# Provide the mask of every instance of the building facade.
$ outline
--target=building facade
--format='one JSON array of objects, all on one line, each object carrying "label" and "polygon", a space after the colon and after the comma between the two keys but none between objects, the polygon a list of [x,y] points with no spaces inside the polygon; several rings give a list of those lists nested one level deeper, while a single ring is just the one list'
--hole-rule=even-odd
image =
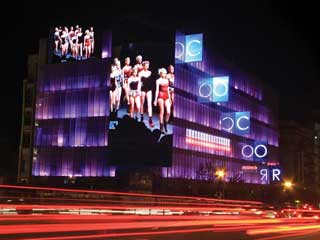
[{"label": "building facade", "polygon": [[[175,96],[173,124],[173,144],[172,163],[170,167],[161,167],[151,169],[160,174],[161,178],[168,178],[202,180],[211,180],[216,178],[215,174],[216,170],[223,170],[225,173],[224,180],[238,179],[246,183],[267,184],[274,180],[280,180],[278,173],[276,178],[271,176],[272,168],[279,165],[278,154],[278,103],[277,96],[274,91],[252,75],[248,74],[217,56],[210,50],[209,43],[203,42],[203,60],[190,63],[176,61],[175,70]],[[22,126],[18,181],[22,181],[27,178],[69,177],[116,177],[119,169],[108,164],[109,99],[107,82],[110,71],[111,58],[41,65],[32,86],[35,93],[34,103],[31,104],[31,115],[35,118],[30,124],[30,130],[26,124]],[[227,76],[229,80],[227,88],[228,94],[228,100],[219,102],[210,101],[206,103],[199,101],[199,89],[198,80]],[[250,128],[246,126],[244,134],[234,131],[230,128],[223,126],[224,119],[232,119],[234,126],[237,116],[239,121],[244,118],[249,122]],[[23,138],[29,137],[30,144],[24,148]],[[28,108],[25,103],[23,113]],[[32,159],[26,162],[25,158]]]},{"label": "building facade", "polygon": [[[208,43],[204,42],[203,60],[195,63],[176,62],[175,96],[174,137],[173,143],[174,147],[173,162],[172,167],[162,169],[162,176],[166,178],[212,179],[217,170],[224,169],[226,180],[239,179],[244,182],[261,184],[270,183],[270,175],[264,179],[260,170],[272,171],[269,166],[278,166],[278,101],[275,92],[253,76],[226,62],[211,50]],[[213,76],[229,76],[229,94],[228,101],[203,103],[199,102],[199,86],[196,80],[215,77]],[[222,115],[230,117],[229,113],[250,112],[250,131],[245,134],[238,134],[225,128],[222,123]],[[254,147],[255,142],[263,142],[266,147],[266,158],[263,159],[255,156],[254,150],[250,152]],[[216,141],[223,141],[222,146],[207,145],[206,142]],[[188,139],[192,134],[193,140]]]},{"label": "building facade", "polygon": [[284,171],[284,177],[289,180],[294,182],[297,188],[304,189],[310,189],[314,192],[319,192],[319,147],[317,134],[313,128],[309,128],[293,121],[280,121],[280,159],[281,165]]}]

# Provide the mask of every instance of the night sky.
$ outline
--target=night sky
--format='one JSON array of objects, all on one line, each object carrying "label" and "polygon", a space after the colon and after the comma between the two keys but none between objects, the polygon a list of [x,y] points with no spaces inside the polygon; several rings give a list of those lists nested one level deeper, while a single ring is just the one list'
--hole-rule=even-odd
[{"label": "night sky", "polygon": [[[26,66],[27,54],[36,52],[38,47],[38,38],[47,36],[49,27],[57,25],[66,25],[85,24],[109,27],[116,23],[127,27],[132,28],[137,25],[145,26],[148,31],[152,28],[164,31],[175,28],[190,28],[196,32],[207,31],[212,40],[212,44],[219,54],[232,61],[245,70],[254,74],[274,88],[280,96],[280,115],[282,119],[304,119],[311,110],[320,108],[319,96],[320,92],[319,79],[319,38],[317,34],[318,10],[314,3],[299,2],[289,1],[196,1],[190,6],[183,1],[180,6],[170,1],[131,1],[131,4],[120,1],[52,1],[49,7],[45,2],[39,9],[38,3],[27,1],[23,4],[19,3],[8,3],[12,5],[2,11],[8,12],[10,17],[2,15],[1,19],[3,30],[1,39],[2,53],[2,88],[1,101],[3,108],[1,120],[0,143],[12,146],[5,149],[17,149],[20,131],[22,81],[26,74]],[[151,32],[152,36],[157,34],[157,30]]]}]

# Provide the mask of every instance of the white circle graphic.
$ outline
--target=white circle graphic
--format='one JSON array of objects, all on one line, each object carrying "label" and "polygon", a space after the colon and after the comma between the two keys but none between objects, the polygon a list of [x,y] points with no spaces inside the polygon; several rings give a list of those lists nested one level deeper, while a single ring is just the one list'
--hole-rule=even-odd
[{"label": "white circle graphic", "polygon": [[193,53],[189,50],[189,49],[191,45],[191,44],[195,43],[196,44],[200,44],[202,43],[198,40],[193,40],[189,42],[186,47],[186,51],[187,55],[192,56],[190,57],[194,57],[200,54],[202,52],[200,51]]},{"label": "white circle graphic", "polygon": [[[209,83],[206,82],[202,83],[199,87],[199,93],[200,97],[206,98],[210,97],[210,96],[212,92],[212,87]],[[208,85],[206,86],[208,86],[210,90],[208,94],[203,94],[201,90],[204,86]]]},{"label": "white circle graphic", "polygon": [[[254,151],[255,155],[259,158],[264,158],[267,154],[267,147],[264,145],[260,144],[256,146]],[[259,155],[257,152],[257,149],[260,148],[261,146],[264,150],[264,154]]]},{"label": "white circle graphic", "polygon": [[249,120],[249,117],[247,116],[242,116],[238,118],[236,122],[237,128],[241,130],[242,131],[249,129],[249,126],[243,127],[240,126],[240,120],[243,119]]},{"label": "white circle graphic", "polygon": [[175,57],[177,58],[181,58],[183,56],[184,52],[184,44],[180,42],[177,42],[174,44],[179,45],[180,45],[182,49],[181,52],[180,56],[179,54],[178,56],[177,53]]},{"label": "white circle graphic", "polygon": [[[228,87],[226,82],[222,81],[216,81],[214,82],[213,93],[216,95],[214,96],[221,97],[226,95],[228,91]],[[223,85],[223,86],[225,89],[223,93],[217,93],[217,88],[219,85]]]},{"label": "white circle graphic", "polygon": [[[254,150],[252,146],[250,145],[245,145],[244,147],[243,145],[241,152],[243,157],[248,158],[252,157],[254,152]],[[243,153],[245,152],[243,151],[247,148],[250,148],[251,149],[251,153],[247,155]]]},{"label": "white circle graphic", "polygon": [[234,120],[230,117],[225,117],[220,121],[224,122],[223,121],[227,120],[227,119],[231,121],[231,127],[227,128],[222,127],[223,130],[228,131],[229,131],[233,128],[234,124]]}]

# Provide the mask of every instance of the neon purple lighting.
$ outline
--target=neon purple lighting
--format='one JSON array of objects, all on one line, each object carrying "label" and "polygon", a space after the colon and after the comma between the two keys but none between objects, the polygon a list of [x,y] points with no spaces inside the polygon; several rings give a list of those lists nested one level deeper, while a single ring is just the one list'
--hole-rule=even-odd
[{"label": "neon purple lighting", "polygon": [[106,166],[108,137],[108,115],[109,113],[107,83],[106,76],[108,75],[109,67],[109,60],[90,61],[62,64],[46,65],[40,71],[36,104],[36,111],[35,116],[36,120],[34,145],[37,150],[34,154],[32,174],[35,176],[66,176],[83,177],[90,176],[95,177],[108,176],[112,177],[115,176],[115,167]]},{"label": "neon purple lighting", "polygon": [[[216,56],[214,51],[206,48],[204,42],[203,55],[203,59],[201,62],[189,63],[183,63],[180,61],[176,61],[175,70],[175,96],[173,150],[173,161],[171,167],[162,168],[162,176],[166,178],[179,178],[205,180],[211,179],[204,173],[209,172],[218,167],[224,167],[227,173],[226,180],[236,176],[248,183],[266,184],[269,182],[261,182],[261,177],[259,171],[243,171],[242,166],[250,164],[254,164],[259,168],[263,165],[253,157],[255,148],[246,147],[243,151],[245,155],[250,155],[250,157],[244,157],[241,150],[244,145],[253,146],[256,141],[266,142],[268,154],[268,161],[277,161],[278,157],[278,141],[276,100],[268,99],[269,92],[258,80],[229,63]],[[197,85],[199,79],[209,78],[216,76],[230,76],[229,101],[220,103],[219,105],[210,103],[201,103],[197,102],[198,90]],[[231,132],[225,132],[221,130],[220,122],[222,113],[228,112],[250,112],[250,132],[244,135],[238,136]],[[202,144],[192,144],[186,143],[186,133],[187,129],[191,129],[199,133],[204,133],[200,137],[215,136],[219,136],[230,140],[230,149],[233,151],[223,151],[208,147],[204,147],[207,141]],[[239,124],[241,128],[246,128]]]}]

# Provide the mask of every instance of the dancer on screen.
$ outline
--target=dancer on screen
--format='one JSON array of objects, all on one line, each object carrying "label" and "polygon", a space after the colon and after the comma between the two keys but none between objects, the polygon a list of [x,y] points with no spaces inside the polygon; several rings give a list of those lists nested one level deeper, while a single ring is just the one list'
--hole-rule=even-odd
[{"label": "dancer on screen", "polygon": [[142,60],[142,56],[140,55],[139,54],[136,58],[136,63],[134,67],[138,69],[138,73],[139,72],[143,70]]},{"label": "dancer on screen", "polygon": [[89,30],[87,30],[85,31],[84,42],[84,47],[85,57],[86,59],[90,58],[91,54],[91,41],[90,37],[91,38]]},{"label": "dancer on screen", "polygon": [[82,29],[83,28],[79,27],[77,32],[78,40],[78,54],[80,58],[81,61],[83,54],[83,36]]},{"label": "dancer on screen", "polygon": [[60,32],[58,28],[56,26],[54,36],[55,49],[56,54],[57,53],[60,47],[61,41],[62,41],[60,37]]},{"label": "dancer on screen", "polygon": [[144,61],[142,64],[143,68],[139,73],[139,77],[141,77],[141,84],[142,82],[141,91],[141,106],[140,111],[141,115],[140,120],[142,123],[144,119],[144,104],[146,98],[147,100],[147,109],[149,120],[149,126],[154,128],[154,124],[152,118],[152,91],[153,83],[151,77],[151,72],[149,69],[149,61]]},{"label": "dancer on screen", "polygon": [[64,57],[67,55],[68,51],[69,40],[68,39],[68,29],[66,26],[62,32],[61,39],[61,56]]},{"label": "dancer on screen", "polygon": [[125,64],[123,68],[122,67],[123,81],[123,87],[125,95],[126,100],[129,105],[129,93],[128,80],[132,73],[132,68],[130,64],[130,59],[131,58],[127,57],[125,59]]},{"label": "dancer on screen", "polygon": [[91,49],[91,54],[94,54],[95,40],[94,35],[94,31],[93,27],[90,27],[90,35]]},{"label": "dancer on screen", "polygon": [[129,95],[130,111],[129,109],[130,116],[131,118],[135,117],[137,120],[140,109],[140,105],[141,85],[141,81],[139,76],[138,75],[138,69],[136,68],[134,68],[132,72],[132,74],[128,79],[128,87]]},{"label": "dancer on screen", "polygon": [[168,67],[168,71],[167,78],[169,81],[169,87],[170,99],[172,104],[172,108],[174,104],[174,76],[175,78],[174,71],[174,67],[173,65],[169,65]]},{"label": "dancer on screen", "polygon": [[[160,78],[156,80],[156,90],[155,95],[154,106],[158,105],[159,109],[160,130],[162,133],[167,132],[167,124],[169,120],[170,116],[171,108],[171,103],[169,89],[169,81],[167,77],[167,72],[165,68],[160,68],[159,71]],[[165,110],[166,110],[166,114],[164,115]],[[164,132],[163,130],[164,127]]]},{"label": "dancer on screen", "polygon": [[119,60],[117,59],[115,59],[115,64],[113,64],[111,68],[110,81],[110,89],[109,93],[110,101],[110,110],[111,114],[115,114],[116,117],[120,106],[121,93],[122,89],[122,82],[121,65]]}]

